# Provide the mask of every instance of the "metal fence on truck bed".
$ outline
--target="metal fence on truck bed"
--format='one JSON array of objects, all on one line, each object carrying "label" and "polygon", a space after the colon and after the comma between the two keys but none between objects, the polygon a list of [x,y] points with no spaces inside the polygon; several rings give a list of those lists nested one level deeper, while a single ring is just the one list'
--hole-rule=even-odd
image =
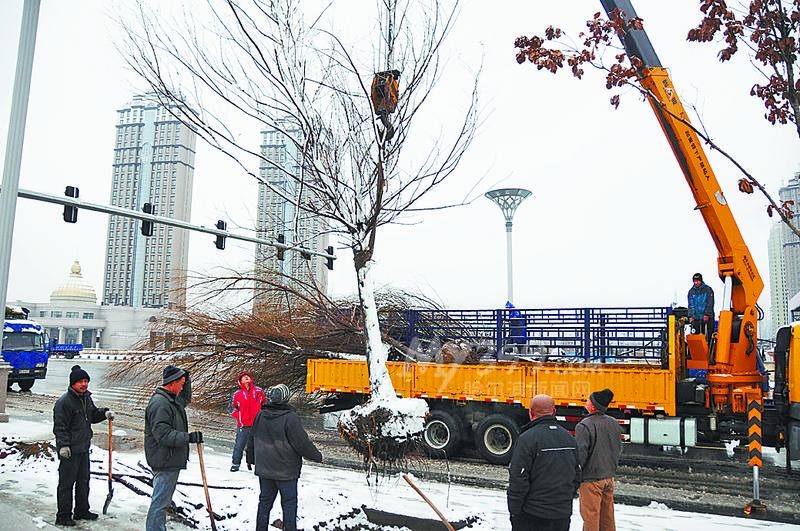
[{"label": "metal fence on truck bed", "polygon": [[483,347],[494,357],[521,356],[550,361],[612,362],[637,360],[648,361],[665,359],[667,345],[667,319],[671,311],[670,307],[638,307],[634,308],[584,308],[461,310],[427,310],[417,309],[381,312],[381,325],[392,337],[409,346],[427,348],[431,343],[440,344],[450,341],[457,341]]}]

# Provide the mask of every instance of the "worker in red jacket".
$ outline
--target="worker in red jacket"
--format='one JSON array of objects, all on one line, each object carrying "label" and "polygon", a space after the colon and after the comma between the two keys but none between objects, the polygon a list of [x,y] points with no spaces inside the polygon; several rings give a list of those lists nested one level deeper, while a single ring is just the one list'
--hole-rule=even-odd
[{"label": "worker in red jacket", "polygon": [[242,458],[255,417],[266,402],[266,397],[264,391],[255,385],[252,375],[249,371],[242,371],[237,378],[239,390],[234,393],[231,400],[230,413],[237,422],[236,436],[232,459],[231,472],[239,471]]}]

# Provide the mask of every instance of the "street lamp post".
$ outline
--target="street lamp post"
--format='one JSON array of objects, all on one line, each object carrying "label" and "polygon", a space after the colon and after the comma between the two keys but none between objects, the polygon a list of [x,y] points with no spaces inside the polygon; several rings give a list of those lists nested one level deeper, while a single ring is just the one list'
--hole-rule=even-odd
[{"label": "street lamp post", "polygon": [[513,303],[513,273],[512,250],[512,233],[513,217],[517,208],[525,199],[532,194],[529,190],[518,188],[505,188],[488,191],[484,196],[496,203],[500,208],[505,219],[507,250],[507,283],[508,301]]}]

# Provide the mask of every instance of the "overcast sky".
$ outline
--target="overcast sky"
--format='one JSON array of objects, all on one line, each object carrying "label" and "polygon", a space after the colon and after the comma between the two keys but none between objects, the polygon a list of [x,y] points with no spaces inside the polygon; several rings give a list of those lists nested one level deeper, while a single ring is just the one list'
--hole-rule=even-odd
[{"label": "overcast sky", "polygon": [[[574,33],[602,6],[595,0],[576,0],[569,2],[466,2],[446,51],[448,60],[440,88],[457,96],[469,89],[462,81],[483,62],[480,95],[483,123],[468,155],[439,198],[462,198],[482,179],[473,195],[499,187],[524,187],[533,192],[517,211],[514,223],[515,305],[524,307],[637,306],[684,304],[692,273],[699,271],[719,294],[722,286],[716,276],[716,250],[651,108],[632,92],[625,94],[619,110],[612,109],[599,72],[591,72],[580,82],[566,76],[552,76],[515,63],[513,41],[520,34],[540,33],[550,23]],[[20,187],[60,195],[66,185],[78,185],[83,200],[108,204],[117,112],[141,86],[112,45],[120,32],[108,12],[124,2],[42,0]],[[634,2],[663,64],[668,67],[685,105],[695,105],[712,137],[742,163],[777,197],[778,188],[800,169],[799,142],[793,127],[771,127],[763,118],[762,104],[747,94],[757,78],[744,56],[732,64],[719,64],[714,48],[685,42],[686,31],[699,19],[696,0],[675,0],[671,2]],[[376,283],[422,292],[453,308],[499,308],[506,300],[505,232],[500,209],[482,197],[467,206],[417,215],[378,235]],[[59,207],[20,198],[18,202],[8,300],[47,301],[51,291],[65,279],[76,258],[101,297],[107,215],[81,211],[77,225],[63,223]],[[252,227],[256,203],[256,185],[206,146],[198,143],[192,222],[211,226],[219,217],[231,220],[230,226]],[[737,170],[711,152],[711,162],[762,276],[768,285],[767,239],[771,222],[761,195],[744,196],[736,190]],[[22,8],[22,0],[0,2],[0,138],[6,139]],[[253,246],[231,242],[223,253],[215,249],[212,236],[192,234],[188,261],[193,272],[206,272],[217,266],[246,267],[252,260]],[[330,282],[335,294],[354,292],[352,263],[342,249]],[[432,116],[446,120],[456,109],[431,108]],[[769,311],[768,286],[759,303]],[[349,9],[351,4],[342,2],[333,9]]]}]

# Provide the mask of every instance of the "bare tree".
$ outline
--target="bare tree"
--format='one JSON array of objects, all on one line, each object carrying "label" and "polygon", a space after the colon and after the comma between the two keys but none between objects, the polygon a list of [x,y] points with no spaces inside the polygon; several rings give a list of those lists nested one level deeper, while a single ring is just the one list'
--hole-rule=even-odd
[{"label": "bare tree", "polygon": [[[236,162],[241,170],[296,206],[297,211],[322,217],[353,254],[372,396],[362,412],[383,419],[371,433],[357,427],[377,424],[358,421],[359,411],[339,426],[361,448],[377,448],[376,440],[387,439],[387,457],[403,454],[402,446],[421,432],[427,409],[423,401],[398,401],[386,367],[387,349],[381,339],[372,270],[378,228],[395,221],[405,212],[427,209],[423,199],[455,170],[472,139],[476,127],[477,80],[464,95],[464,117],[438,139],[425,139],[427,151],[414,166],[402,163],[401,153],[423,132],[414,129],[440,73],[442,46],[456,19],[458,1],[380,0],[376,14],[379,20],[374,43],[350,42],[326,20],[339,6],[331,2],[317,17],[306,18],[298,0],[209,0],[205,19],[195,4],[178,24],[140,4],[136,23],[126,23],[127,37],[122,49],[131,68],[142,77],[161,103],[179,105],[178,118],[196,131],[201,138]],[[275,160],[255,142],[249,143],[237,134],[244,128],[277,129],[297,148],[297,160]],[[283,172],[293,192],[261,179],[253,165],[265,165]],[[381,426],[399,418],[408,420],[396,434],[382,433]],[[287,123],[301,131],[300,136],[287,133]]]},{"label": "bare tree", "polygon": [[[800,230],[792,223],[794,201],[776,201],[756,177],[724,149],[715,142],[705,130],[697,128],[685,118],[671,113],[657,98],[638,83],[643,63],[639,57],[629,57],[615,42],[629,29],[643,29],[643,20],[615,10],[607,21],[598,11],[586,23],[586,30],[579,32],[574,40],[560,28],[550,25],[541,35],[523,36],[516,39],[515,46],[518,50],[516,56],[518,63],[532,63],[537,69],[555,74],[568,68],[574,78],[583,79],[586,65],[605,72],[605,85],[608,90],[616,91],[621,87],[631,87],[671,116],[690,128],[712,149],[718,152],[735,166],[744,176],[737,182],[740,192],[751,194],[757,188],[767,200],[767,213],[771,218],[776,212],[790,230],[800,237]],[[797,98],[797,91],[784,88],[783,99],[779,105],[775,99],[780,91],[774,87],[781,85],[776,82],[759,91],[770,111],[771,121],[784,123],[796,120],[791,107],[787,102]],[[714,33],[710,28],[698,33],[690,33],[690,40],[700,40],[713,37]],[[615,92],[609,100],[616,109],[620,102],[620,94]],[[784,63],[788,73],[792,73],[792,61],[796,61],[796,55],[789,54],[790,61]],[[703,4],[724,2],[704,1]]]}]

